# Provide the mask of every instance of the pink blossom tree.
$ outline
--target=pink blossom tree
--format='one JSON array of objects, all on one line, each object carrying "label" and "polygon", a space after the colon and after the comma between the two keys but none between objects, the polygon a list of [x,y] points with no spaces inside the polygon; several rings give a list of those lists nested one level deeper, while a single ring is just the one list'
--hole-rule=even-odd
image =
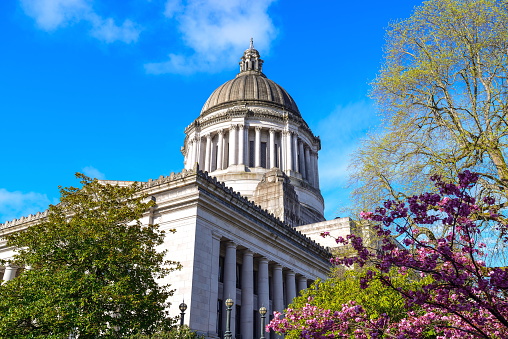
[{"label": "pink blossom tree", "polygon": [[[302,324],[292,320],[306,318],[302,338],[338,338],[342,337],[365,338],[424,338],[434,333],[440,338],[508,338],[508,268],[486,267],[483,249],[486,245],[478,240],[484,222],[492,223],[503,241],[508,241],[507,225],[503,223],[494,197],[487,197],[479,201],[471,194],[479,175],[466,171],[459,175],[458,184],[445,183],[438,177],[433,178],[438,193],[426,193],[408,198],[405,202],[387,201],[373,212],[363,213],[363,217],[371,222],[379,240],[378,248],[369,248],[360,236],[350,235],[346,238],[336,238],[337,243],[352,246],[357,253],[352,257],[332,258],[333,264],[364,267],[371,265],[376,269],[368,270],[360,280],[361,287],[367,287],[372,281],[378,281],[398,292],[407,304],[407,316],[394,322],[386,314],[373,319],[364,316],[365,312],[361,306],[353,303],[345,304],[342,310],[330,313],[316,306],[304,308],[300,310],[288,309],[282,320],[279,313],[267,328],[283,332]],[[428,279],[424,284],[397,284],[389,273],[393,269],[413,280],[418,276]],[[444,236],[436,237],[432,229],[441,229]],[[394,238],[402,238],[399,243]]]}]

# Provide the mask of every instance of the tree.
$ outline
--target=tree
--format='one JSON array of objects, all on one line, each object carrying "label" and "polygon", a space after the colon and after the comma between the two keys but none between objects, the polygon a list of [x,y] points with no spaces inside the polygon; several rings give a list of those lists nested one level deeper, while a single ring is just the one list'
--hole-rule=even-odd
[{"label": "tree", "polygon": [[142,186],[136,183],[130,186],[104,184],[78,173],[77,177],[81,179],[82,188],[61,188],[60,204],[50,206],[47,219],[22,231],[5,235],[8,245],[17,248],[17,253],[10,263],[26,268],[20,276],[0,286],[0,338],[68,338],[71,333],[80,338],[117,338],[133,333],[152,333],[156,328],[168,326],[171,321],[167,314],[167,299],[173,292],[166,286],[160,286],[156,280],[165,276],[180,265],[173,262],[164,262],[164,252],[157,251],[156,247],[162,244],[165,234],[155,225],[144,225],[139,221],[154,203],[142,193]]},{"label": "tree", "polygon": [[[404,298],[408,307],[420,306],[425,312],[417,313],[409,309],[405,318],[396,322],[390,321],[388,325],[382,322],[376,329],[385,337],[422,338],[429,329],[435,329],[439,334],[438,338],[508,338],[508,268],[488,267],[485,263],[485,253],[482,252],[486,245],[479,240],[480,231],[479,220],[489,220],[498,231],[502,240],[508,243],[508,226],[500,216],[498,206],[494,197],[486,197],[479,201],[472,195],[480,175],[466,171],[458,176],[458,185],[443,181],[438,177],[433,177],[437,193],[429,192],[408,198],[406,202],[387,201],[374,212],[362,213],[364,218],[377,223],[375,227],[382,244],[381,249],[373,250],[366,247],[361,237],[350,235],[346,239],[337,238],[338,243],[352,245],[358,253],[355,257],[335,258],[335,264],[358,265],[374,264],[378,271],[369,271],[361,278],[364,286],[373,281],[379,281],[391,288]],[[418,288],[398,285],[388,273],[394,268],[403,274],[409,271],[418,273],[423,277],[431,277],[431,281]],[[444,229],[444,237],[433,238],[419,231],[422,226],[436,225]],[[402,236],[402,244],[398,246],[393,240],[394,233]],[[360,322],[373,326],[359,318]]]},{"label": "tree", "polygon": [[[310,336],[310,338],[328,338],[349,337],[359,332],[368,333],[372,331],[378,332],[381,320],[386,325],[390,322],[397,322],[406,317],[407,310],[404,298],[396,291],[386,286],[379,280],[374,281],[365,288],[361,287],[360,280],[368,270],[376,270],[372,267],[357,267],[352,270],[340,266],[334,269],[330,278],[323,281],[317,281],[309,288],[302,292],[302,295],[294,299],[284,313],[276,312],[274,319],[269,323],[268,328],[282,334],[288,339],[295,339]],[[410,277],[406,274],[400,274],[393,270],[390,275],[396,285],[417,287],[429,282],[430,278],[422,279],[418,276]],[[359,316],[363,321],[356,321]],[[412,310],[417,311],[418,307]]]},{"label": "tree", "polygon": [[372,96],[385,120],[381,134],[370,136],[354,157],[352,184],[356,186],[351,196],[360,210],[371,210],[381,201],[388,199],[401,199],[432,188],[428,185],[430,176],[438,174],[450,181],[455,180],[458,174],[467,169],[480,173],[478,194],[489,195],[500,195],[504,197],[499,203],[504,204],[508,195],[508,167],[506,162],[508,95],[507,87],[508,65],[508,10],[505,0],[428,0],[416,9],[410,18],[390,24],[387,34],[384,64],[373,84]]},{"label": "tree", "polygon": [[191,330],[188,326],[184,325],[185,326],[175,327],[170,330],[157,332],[151,335],[138,334],[130,336],[129,339],[204,339],[204,337],[199,335]]}]

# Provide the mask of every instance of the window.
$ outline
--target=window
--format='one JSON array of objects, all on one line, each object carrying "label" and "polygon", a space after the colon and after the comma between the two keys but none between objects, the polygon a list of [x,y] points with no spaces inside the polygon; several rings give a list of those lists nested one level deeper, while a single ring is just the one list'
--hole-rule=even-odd
[{"label": "window", "polygon": [[224,282],[224,266],[225,258],[224,256],[220,256],[219,259],[219,272],[218,276],[219,282]]},{"label": "window", "polygon": [[258,271],[253,271],[253,280],[254,278],[253,285],[253,293],[254,295],[258,295]]},{"label": "window", "polygon": [[260,332],[260,325],[261,327],[260,320],[260,315],[258,311],[254,310],[253,313],[253,338],[259,338],[261,333]]},{"label": "window", "polygon": [[236,288],[241,288],[241,277],[242,279],[241,273],[242,269],[242,265],[237,263],[236,266]]},{"label": "window", "polygon": [[279,153],[278,149],[279,149],[277,144],[274,145],[275,155],[275,167],[280,168],[279,163],[279,159],[278,155]]},{"label": "window", "polygon": [[223,312],[223,300],[219,299],[218,298],[217,305],[217,312],[216,329],[217,333],[221,339],[223,336],[222,320]]},{"label": "window", "polygon": [[235,338],[237,339],[241,339],[241,307],[240,305],[236,305],[236,310],[235,325],[236,323],[235,330]]},{"label": "window", "polygon": [[255,156],[254,141],[249,141],[249,167],[254,167],[255,165]]},{"label": "window", "polygon": [[267,168],[267,143],[265,142],[261,142],[261,167],[266,168]]},{"label": "window", "polygon": [[273,300],[273,288],[272,283],[273,285],[273,280],[271,276],[269,276],[269,299],[272,300]]}]

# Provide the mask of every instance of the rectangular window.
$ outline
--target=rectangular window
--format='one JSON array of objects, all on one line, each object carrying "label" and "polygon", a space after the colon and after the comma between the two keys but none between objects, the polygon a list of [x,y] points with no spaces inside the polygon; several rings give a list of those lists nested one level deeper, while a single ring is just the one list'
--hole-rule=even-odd
[{"label": "rectangular window", "polygon": [[242,279],[241,273],[242,269],[242,265],[237,263],[236,266],[236,288],[241,288],[241,277]]},{"label": "rectangular window", "polygon": [[261,142],[261,167],[266,168],[267,168],[267,143],[265,142]]},{"label": "rectangular window", "polygon": [[225,146],[224,161],[225,165],[224,165],[223,169],[225,169],[229,167],[229,144],[228,142]]},{"label": "rectangular window", "polygon": [[236,313],[235,324],[236,322],[235,331],[235,338],[237,339],[241,339],[241,307],[240,305],[236,305]]},{"label": "rectangular window", "polygon": [[253,338],[260,338],[260,325],[261,327],[260,320],[260,316],[259,312],[254,310],[253,313]]},{"label": "rectangular window", "polygon": [[224,282],[224,266],[225,258],[224,256],[220,256],[219,259],[219,272],[218,276],[219,282]]},{"label": "rectangular window", "polygon": [[258,271],[253,271],[253,280],[254,278],[253,285],[253,291],[254,295],[258,295]]},{"label": "rectangular window", "polygon": [[280,168],[279,164],[278,149],[278,145],[276,144],[274,145],[275,153],[275,167]]},{"label": "rectangular window", "polygon": [[272,300],[273,300],[273,289],[272,282],[273,284],[272,278],[270,275],[269,280],[269,299]]},{"label": "rectangular window", "polygon": [[223,312],[223,300],[219,299],[218,298],[217,307],[217,312],[216,329],[217,333],[221,339],[223,336],[222,320]]},{"label": "rectangular window", "polygon": [[255,154],[254,141],[249,141],[249,167],[254,167],[255,165]]}]

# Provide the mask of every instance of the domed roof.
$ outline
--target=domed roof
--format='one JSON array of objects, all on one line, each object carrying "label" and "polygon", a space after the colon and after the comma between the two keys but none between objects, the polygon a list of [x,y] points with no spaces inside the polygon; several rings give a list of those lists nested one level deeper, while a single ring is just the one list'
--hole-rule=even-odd
[{"label": "domed roof", "polygon": [[259,52],[253,48],[252,39],[250,48],[245,51],[240,62],[240,72],[235,79],[229,80],[214,91],[205,103],[201,111],[202,116],[221,108],[226,108],[245,103],[272,107],[286,110],[300,116],[299,110],[293,98],[279,85],[265,76],[261,71],[263,61],[259,57]]}]

